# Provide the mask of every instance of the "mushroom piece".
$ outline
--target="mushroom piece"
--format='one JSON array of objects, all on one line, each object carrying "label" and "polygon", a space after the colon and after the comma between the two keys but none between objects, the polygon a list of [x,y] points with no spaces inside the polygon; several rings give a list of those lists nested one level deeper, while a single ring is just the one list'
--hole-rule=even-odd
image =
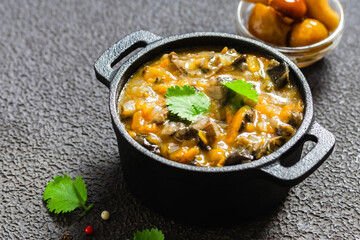
[{"label": "mushroom piece", "polygon": [[226,101],[229,90],[222,84],[228,82],[232,82],[236,80],[236,79],[227,75],[220,75],[216,78],[216,82],[215,85],[209,86],[205,89],[207,97],[208,95],[212,100],[217,100],[220,105],[221,105]]},{"label": "mushroom piece", "polygon": [[230,49],[225,53],[215,53],[196,60],[197,61],[186,61],[181,59],[175,52],[171,52],[168,56],[170,61],[182,72],[186,75],[195,76],[201,76],[205,78],[209,78],[215,74],[224,67],[229,66],[235,62],[236,60],[240,61],[239,55],[234,49]]},{"label": "mushroom piece", "polygon": [[284,87],[289,81],[289,70],[288,65],[284,62],[282,62],[282,63],[267,70],[267,73],[270,78],[274,83],[278,89],[280,89]]},{"label": "mushroom piece", "polygon": [[251,109],[246,113],[244,117],[244,121],[243,124],[248,123],[248,122],[253,123],[255,121],[255,117],[256,118],[254,109],[253,108]]},{"label": "mushroom piece", "polygon": [[136,110],[135,106],[135,102],[133,100],[129,100],[122,104],[121,109],[121,116],[125,118],[128,117],[130,117],[134,114]]},{"label": "mushroom piece", "polygon": [[158,124],[160,124],[164,122],[169,111],[168,108],[159,106],[155,106],[151,113],[151,122]]},{"label": "mushroom piece", "polygon": [[207,145],[209,144],[207,143],[209,143],[207,138],[206,136],[206,132],[205,132],[201,130],[199,130],[198,133],[199,140],[198,144],[201,149],[209,151],[210,149],[211,151],[211,147]]},{"label": "mushroom piece", "polygon": [[135,140],[138,142],[147,149],[151,151],[152,152],[159,154],[160,152],[160,151],[157,145],[153,144],[150,143],[147,139],[147,135],[139,134],[135,136]]},{"label": "mushroom piece", "polygon": [[184,128],[185,128],[185,124],[180,122],[177,122],[169,121],[165,123],[164,122],[164,126],[161,132],[161,135],[165,135],[169,136],[174,134],[175,132]]},{"label": "mushroom piece", "polygon": [[217,82],[217,85],[222,85],[224,83],[236,81],[237,79],[229,75],[223,74],[225,75],[218,75],[217,80],[216,78]]},{"label": "mushroom piece", "polygon": [[202,130],[202,129],[209,120],[209,117],[201,115],[199,116],[198,116],[196,120],[192,123],[191,122],[190,127],[195,129],[198,130]]},{"label": "mushroom piece", "polygon": [[181,129],[175,132],[173,135],[176,140],[181,142],[183,141],[190,140],[197,137],[198,130],[188,127]]},{"label": "mushroom piece", "polygon": [[220,104],[224,102],[226,100],[227,94],[227,90],[224,86],[220,85],[214,85],[206,88],[206,95],[210,97],[211,99],[219,101]]},{"label": "mushroom piece", "polygon": [[295,111],[293,111],[290,116],[289,122],[288,123],[294,127],[299,127],[301,123],[303,118],[302,113]]},{"label": "mushroom piece", "polygon": [[206,135],[207,137],[215,139],[218,138],[221,133],[220,134],[220,130],[218,126],[213,120],[209,119],[203,127],[202,130],[206,132]]},{"label": "mushroom piece", "polygon": [[[199,138],[199,144],[205,145],[199,147],[206,148],[203,146],[208,146],[213,144],[215,141],[220,135],[221,134],[219,126],[215,123],[215,121],[205,116],[199,116],[197,120],[190,125],[189,127],[196,130]],[[207,139],[205,141],[204,137],[205,138]]]},{"label": "mushroom piece", "polygon": [[221,133],[219,128],[217,124],[212,120],[209,118],[204,116],[200,116],[195,122],[190,125],[191,128],[198,130],[202,130],[207,133],[206,134],[207,139],[211,141],[216,139]]},{"label": "mushroom piece", "polygon": [[261,144],[257,144],[257,145],[254,149],[252,155],[256,158],[254,159],[258,159],[264,156],[273,152],[279,148],[284,142],[285,138],[281,136],[276,136],[278,137],[274,137],[265,141],[265,143]]},{"label": "mushroom piece", "polygon": [[235,58],[234,62],[230,65],[237,66],[241,69],[244,70],[247,66],[247,55],[245,54],[240,55],[236,60]]},{"label": "mushroom piece", "polygon": [[181,60],[179,56],[174,52],[172,52],[168,55],[170,62],[171,62],[182,72],[186,74],[188,74],[187,70],[186,72],[186,66],[185,68],[186,62],[186,61]]},{"label": "mushroom piece", "polygon": [[244,151],[238,151],[231,153],[226,159],[223,166],[227,166],[234,165],[246,162],[250,162],[254,160],[254,157],[250,154],[249,154]]},{"label": "mushroom piece", "polygon": [[168,155],[173,153],[179,150],[180,148],[180,147],[177,143],[173,143],[172,142],[162,145],[161,150],[162,154]]},{"label": "mushroom piece", "polygon": [[280,136],[287,137],[291,137],[293,136],[295,131],[293,127],[287,124],[281,124],[279,125],[275,128],[276,132],[277,135]]}]

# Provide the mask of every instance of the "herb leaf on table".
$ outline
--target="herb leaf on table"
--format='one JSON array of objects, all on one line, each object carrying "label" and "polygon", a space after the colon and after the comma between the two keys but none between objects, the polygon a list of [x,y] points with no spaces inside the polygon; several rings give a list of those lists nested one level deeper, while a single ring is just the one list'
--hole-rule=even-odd
[{"label": "herb leaf on table", "polygon": [[141,231],[137,231],[134,235],[134,240],[163,240],[165,239],[164,235],[160,230],[156,229],[153,229],[149,230],[148,229]]},{"label": "herb leaf on table", "polygon": [[93,203],[88,206],[85,205],[87,198],[87,194],[86,185],[81,176],[77,177],[73,182],[69,176],[65,174],[66,175],[60,175],[55,177],[54,180],[49,182],[46,187],[43,196],[43,200],[47,202],[46,206],[50,212],[59,213],[64,213],[73,211],[75,208],[80,207],[84,209],[83,213],[80,215],[83,215],[93,207]]}]

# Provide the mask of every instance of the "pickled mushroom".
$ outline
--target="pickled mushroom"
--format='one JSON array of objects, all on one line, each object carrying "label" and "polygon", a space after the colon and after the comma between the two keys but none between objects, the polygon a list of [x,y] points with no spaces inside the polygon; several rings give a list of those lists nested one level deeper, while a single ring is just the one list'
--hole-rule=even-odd
[{"label": "pickled mushroom", "polygon": [[297,47],[310,45],[318,42],[328,37],[328,31],[324,25],[320,22],[314,19],[308,19],[310,18],[303,20],[303,22],[295,24],[292,29],[290,36],[289,43],[290,47]]},{"label": "pickled mushroom", "polygon": [[329,5],[327,0],[305,0],[305,1],[307,5],[307,13],[308,17],[313,18],[319,21],[325,25],[329,31],[334,31],[337,27],[340,21],[339,16]]},{"label": "pickled mushroom", "polygon": [[281,46],[286,46],[287,40],[287,35],[291,28],[282,18],[279,14],[270,7],[262,4],[256,4],[252,10],[249,19],[248,26],[249,30],[253,35],[266,42]]},{"label": "pickled mushroom", "polygon": [[307,10],[307,7],[304,1],[305,0],[296,0],[292,1],[284,0],[269,0],[268,4],[276,10],[284,15],[293,19],[298,19],[300,20],[304,18]]},{"label": "pickled mushroom", "polygon": [[333,32],[338,26],[340,19],[338,14],[332,9],[327,0],[244,0],[255,4],[250,14],[248,22],[248,29],[250,33],[261,40],[275,45],[282,46],[298,47],[310,45],[321,41],[329,36],[329,32]]}]

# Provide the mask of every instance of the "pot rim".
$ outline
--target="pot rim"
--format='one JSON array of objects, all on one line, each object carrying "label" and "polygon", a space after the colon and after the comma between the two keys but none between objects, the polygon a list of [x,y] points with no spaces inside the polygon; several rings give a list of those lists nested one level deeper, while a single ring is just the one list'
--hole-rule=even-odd
[{"label": "pot rim", "polygon": [[[195,32],[165,37],[151,43],[132,56],[120,66],[117,72],[111,80],[110,89],[110,100],[109,104],[111,116],[114,125],[123,137],[137,150],[141,152],[148,157],[162,164],[182,170],[203,173],[219,173],[234,172],[252,169],[256,169],[273,163],[281,160],[281,156],[289,152],[306,133],[312,123],[313,117],[313,104],[311,91],[305,77],[300,70],[291,60],[274,48],[256,40],[247,38],[232,34],[212,32]],[[270,55],[275,56],[288,64],[291,72],[293,72],[293,76],[297,79],[297,86],[302,93],[303,100],[305,105],[303,121],[293,137],[278,149],[274,152],[257,160],[247,163],[221,167],[201,167],[184,164],[173,161],[151,152],[145,148],[130,136],[121,122],[118,111],[118,98],[122,91],[119,87],[124,75],[132,64],[151,51],[164,45],[171,44],[185,39],[196,38],[215,38],[225,39],[229,39],[248,43],[264,50]],[[128,79],[124,79],[124,87]],[[141,65],[145,63],[143,61]]]}]

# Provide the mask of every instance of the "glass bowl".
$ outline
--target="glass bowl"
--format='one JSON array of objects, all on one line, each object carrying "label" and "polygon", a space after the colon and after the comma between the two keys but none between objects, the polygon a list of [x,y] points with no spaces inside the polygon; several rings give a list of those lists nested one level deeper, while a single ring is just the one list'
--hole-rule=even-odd
[{"label": "glass bowl", "polygon": [[263,42],[273,47],[285,55],[293,61],[300,68],[308,66],[319,60],[335,48],[339,43],[343,33],[344,25],[344,11],[342,6],[339,0],[328,0],[329,4],[335,12],[336,11],[339,15],[340,19],[338,27],[325,39],[321,41],[314,44],[300,47],[289,47],[279,46],[265,42],[259,39],[253,35],[248,31],[248,22],[249,16],[254,5],[254,3],[252,3],[240,0],[237,10],[236,15],[236,25],[238,33],[243,36],[252,38]]}]

